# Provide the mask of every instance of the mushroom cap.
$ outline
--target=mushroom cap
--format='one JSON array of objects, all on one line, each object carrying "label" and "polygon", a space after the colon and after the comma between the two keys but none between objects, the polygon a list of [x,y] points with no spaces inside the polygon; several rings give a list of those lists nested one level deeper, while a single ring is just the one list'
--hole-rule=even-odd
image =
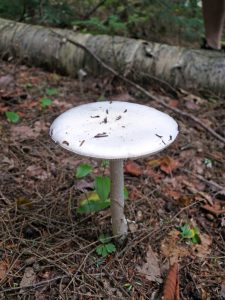
[{"label": "mushroom cap", "polygon": [[122,159],[142,157],[156,153],[169,146],[175,139],[178,133],[178,126],[174,119],[168,115],[153,108],[143,105],[119,101],[105,101],[81,105],[68,110],[55,119],[50,128],[50,135],[54,141],[64,148],[77,154],[83,156],[100,159]]}]

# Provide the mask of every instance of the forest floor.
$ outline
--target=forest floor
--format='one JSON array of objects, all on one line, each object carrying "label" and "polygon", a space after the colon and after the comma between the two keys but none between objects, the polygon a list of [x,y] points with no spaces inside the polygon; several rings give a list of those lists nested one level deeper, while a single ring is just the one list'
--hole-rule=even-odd
[{"label": "forest floor", "polygon": [[[132,87],[126,86],[113,77],[101,78],[85,78],[84,82],[33,68],[0,62],[0,213],[0,299],[142,299],[161,299],[165,285],[165,299],[179,299],[169,295],[169,290],[176,295],[175,286],[179,286],[180,299],[208,300],[225,299],[225,165],[224,144],[198,125],[192,120],[163,108],[159,104],[147,99]],[[49,126],[58,115],[73,106],[90,102],[99,101],[105,98],[112,100],[123,100],[148,105],[164,111],[174,117],[179,123],[180,133],[173,145],[159,154],[148,158],[125,162],[125,184],[129,193],[128,199],[125,204],[125,213],[128,219],[129,233],[125,245],[115,245],[117,251],[102,258],[96,252],[96,247],[100,244],[99,237],[102,233],[111,235],[110,210],[106,209],[96,213],[82,215],[77,212],[79,202],[86,192],[93,190],[94,176],[102,172],[101,167],[93,160],[84,159],[70,153],[54,144],[49,136]],[[169,90],[165,91],[157,84],[143,85],[155,95],[162,95],[168,104],[200,119],[201,122],[223,136],[225,132],[225,105],[224,99],[210,95],[203,97],[180,91],[177,96]],[[94,172],[82,179],[76,179],[75,174],[76,168],[82,161],[93,165]],[[8,111],[16,112],[17,116],[5,117]],[[46,98],[53,101],[47,106]]]}]

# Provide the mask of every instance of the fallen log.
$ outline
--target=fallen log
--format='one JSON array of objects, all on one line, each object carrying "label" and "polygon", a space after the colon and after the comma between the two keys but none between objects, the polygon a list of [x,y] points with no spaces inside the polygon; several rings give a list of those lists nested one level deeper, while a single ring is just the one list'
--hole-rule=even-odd
[{"label": "fallen log", "polygon": [[[217,52],[184,48],[162,44],[116,36],[82,34],[71,30],[48,28],[26,24],[0,18],[0,55],[3,59],[11,57],[19,59],[19,62],[46,68],[45,69],[76,77],[80,69],[84,69],[88,72],[95,74],[101,74],[105,71],[102,67],[84,48],[85,48],[94,53],[100,60],[106,63],[122,75],[134,80],[148,80],[152,76],[164,81],[175,87],[200,91],[209,90],[218,95],[225,95],[225,54]],[[79,43],[85,47],[83,48],[79,47]],[[78,45],[70,42],[73,41]]]}]

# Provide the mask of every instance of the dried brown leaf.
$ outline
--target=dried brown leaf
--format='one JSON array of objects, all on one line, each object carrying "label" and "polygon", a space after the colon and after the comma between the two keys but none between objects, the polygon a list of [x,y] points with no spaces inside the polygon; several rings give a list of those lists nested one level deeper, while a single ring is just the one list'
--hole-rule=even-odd
[{"label": "dried brown leaf", "polygon": [[177,261],[179,257],[182,257],[190,255],[190,253],[186,247],[179,244],[179,239],[180,233],[178,230],[174,229],[170,231],[168,235],[161,243],[161,248],[160,246],[161,252],[165,257],[171,258],[170,259],[172,262]]},{"label": "dried brown leaf", "polygon": [[217,217],[225,213],[225,208],[222,208],[222,207],[219,202],[217,202],[212,206],[211,206],[208,204],[202,206],[202,210],[203,209],[209,212]]},{"label": "dried brown leaf", "polygon": [[15,80],[13,76],[11,75],[4,75],[6,76],[1,76],[0,79],[0,89],[4,89],[8,86],[12,84],[12,83],[15,84]]},{"label": "dried brown leaf", "polygon": [[52,175],[48,172],[47,172],[39,166],[35,165],[29,165],[31,166],[27,167],[26,172],[28,176],[36,178],[41,180],[45,180],[49,178]]},{"label": "dried brown leaf", "polygon": [[176,263],[174,263],[171,267],[168,273],[164,286],[163,295],[163,299],[166,300],[179,300],[179,281],[178,276],[179,278],[178,269],[178,264]]},{"label": "dried brown leaf", "polygon": [[8,266],[7,262],[4,260],[0,260],[0,281],[3,280],[7,272]]},{"label": "dried brown leaf", "polygon": [[200,238],[201,244],[195,244],[192,248],[193,252],[193,256],[194,255],[198,257],[203,258],[210,254],[211,251],[212,239],[210,236],[204,233],[201,233]]},{"label": "dried brown leaf", "polygon": [[28,267],[26,268],[25,269],[24,274],[20,283],[20,287],[22,288],[30,285],[34,283],[35,283],[36,279],[36,274],[33,268],[32,267]]},{"label": "dried brown leaf", "polygon": [[146,263],[143,264],[142,267],[138,266],[137,267],[138,272],[142,274],[150,281],[152,281],[160,283],[162,282],[161,273],[159,266],[158,260],[150,245],[149,244],[148,250],[146,256]]},{"label": "dried brown leaf", "polygon": [[157,167],[159,166],[161,170],[167,174],[169,174],[178,167],[179,167],[179,162],[168,156],[166,156],[158,159],[150,160],[147,164],[153,167]]},{"label": "dried brown leaf", "polygon": [[142,170],[140,166],[136,163],[131,161],[129,161],[124,165],[124,169],[125,173],[127,173],[134,176],[138,176],[137,177],[141,175],[142,174]]},{"label": "dried brown leaf", "polygon": [[34,131],[31,127],[24,125],[16,125],[11,127],[11,137],[14,139],[27,139],[31,138],[34,139],[38,137],[39,133]]}]

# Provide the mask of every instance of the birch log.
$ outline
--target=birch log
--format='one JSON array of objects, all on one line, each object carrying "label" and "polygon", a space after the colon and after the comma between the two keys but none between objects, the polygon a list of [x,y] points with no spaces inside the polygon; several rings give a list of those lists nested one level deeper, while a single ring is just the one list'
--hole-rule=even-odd
[{"label": "birch log", "polygon": [[117,36],[97,35],[83,34],[69,30],[48,28],[20,23],[0,18],[0,57],[4,58],[11,57],[17,58],[24,63],[37,66],[71,76],[77,76],[78,70],[82,68],[94,74],[102,74],[104,71],[100,65],[87,52],[71,43],[66,39],[70,39],[83,45],[118,72],[132,79],[138,80],[142,79],[149,80],[149,76],[153,76],[167,82],[175,87],[180,87],[189,90],[199,90],[197,91],[209,90],[218,95],[225,95],[225,53],[221,53],[214,51],[209,51],[183,48],[179,47],[128,38]]}]

